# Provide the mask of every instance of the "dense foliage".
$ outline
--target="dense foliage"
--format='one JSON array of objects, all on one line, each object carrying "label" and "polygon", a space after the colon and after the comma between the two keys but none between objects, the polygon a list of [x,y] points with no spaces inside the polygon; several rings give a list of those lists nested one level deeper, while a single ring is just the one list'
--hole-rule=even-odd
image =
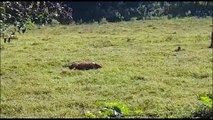
[{"label": "dense foliage", "polygon": [[198,2],[200,1],[192,2],[147,2],[149,1],[143,2],[138,2],[140,1],[136,2],[87,2],[89,3],[83,2],[67,2],[67,5],[73,8],[73,17],[76,21],[81,19],[84,21],[91,21],[96,20],[94,21],[100,20],[104,17],[105,18],[109,21],[114,21],[129,20],[134,17],[138,19],[152,19],[152,17],[168,16],[170,18],[175,17],[196,16],[203,17],[212,15],[212,12],[213,2],[204,2],[206,1]]},{"label": "dense foliage", "polygon": [[31,22],[38,24],[44,24],[51,23],[52,21],[52,19],[56,19],[58,21],[63,24],[67,24],[72,23],[73,20],[72,15],[72,9],[68,7],[62,2],[48,2],[50,1],[34,2],[35,1],[29,2],[24,1],[22,2],[12,2],[6,1],[8,2],[0,2],[0,13],[1,11],[0,17],[0,21],[1,19],[4,23],[8,23],[12,24],[16,22],[25,22],[29,20],[30,18]]},{"label": "dense foliage", "polygon": [[168,18],[176,17],[195,16],[203,17],[208,16],[212,16],[212,12],[213,2],[201,1],[202,2],[197,1],[193,2],[192,1],[188,2],[147,2],[149,1],[143,2],[97,2],[67,2],[69,1],[63,2],[51,2],[47,1],[37,2],[12,2],[6,1],[8,2],[0,2],[0,11],[1,13],[0,18],[3,22],[8,23],[14,23],[14,21],[25,21],[30,18],[32,22],[39,24],[52,23],[50,22],[54,19],[63,24],[68,24],[73,22],[73,20],[81,22],[88,22],[99,21],[103,18],[106,18],[106,20],[112,22],[124,20],[129,20],[134,17],[137,19],[151,19],[154,17],[168,16]]}]

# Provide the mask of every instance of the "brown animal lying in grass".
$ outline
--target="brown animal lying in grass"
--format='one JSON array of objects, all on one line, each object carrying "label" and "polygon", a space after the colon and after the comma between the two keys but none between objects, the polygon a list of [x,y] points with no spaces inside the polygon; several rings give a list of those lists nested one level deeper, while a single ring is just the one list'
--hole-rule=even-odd
[{"label": "brown animal lying in grass", "polygon": [[74,63],[66,65],[63,66],[65,67],[69,67],[69,69],[80,70],[84,70],[95,69],[102,68],[102,66],[94,62],[82,62],[80,63]]}]

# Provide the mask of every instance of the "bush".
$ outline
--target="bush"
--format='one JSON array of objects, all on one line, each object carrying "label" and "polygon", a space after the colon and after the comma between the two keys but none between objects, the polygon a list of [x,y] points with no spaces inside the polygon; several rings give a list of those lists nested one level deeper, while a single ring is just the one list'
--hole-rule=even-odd
[{"label": "bush", "polygon": [[199,98],[202,103],[198,108],[193,114],[192,117],[195,118],[211,118],[212,120],[213,116],[213,101],[212,103],[213,99],[213,94],[209,94],[211,95],[203,95],[199,97]]},{"label": "bush", "polygon": [[60,24],[61,23],[56,20],[56,19],[52,19],[51,27],[52,25],[52,27],[56,26]]},{"label": "bush", "polygon": [[36,28],[35,22],[32,22],[31,19],[26,19],[28,20],[24,23],[26,24],[26,28],[31,30]]},{"label": "bush", "polygon": [[98,114],[95,114],[89,111],[85,113],[85,116],[89,118],[121,118],[131,116],[135,117],[139,115],[142,115],[143,113],[143,111],[139,109],[135,110],[136,111],[131,111],[128,106],[124,103],[118,102],[104,102],[103,104],[102,102],[102,107],[99,112]]},{"label": "bush", "polygon": [[100,21],[100,24],[104,24],[108,23],[107,19],[106,18],[102,18]]}]

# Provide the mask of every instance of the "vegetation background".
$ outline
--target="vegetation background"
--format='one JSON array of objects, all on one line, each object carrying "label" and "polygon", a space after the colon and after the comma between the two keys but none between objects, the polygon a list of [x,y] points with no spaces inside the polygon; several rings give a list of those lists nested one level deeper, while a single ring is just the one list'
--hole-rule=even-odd
[{"label": "vegetation background", "polygon": [[[48,3],[38,2],[7,2],[0,2],[1,14],[1,45],[0,49],[1,53],[1,101],[0,114],[1,118],[107,118],[111,117],[126,118],[132,117],[139,118],[212,118],[212,49],[208,48],[210,41],[212,29],[212,2],[104,2],[52,2]],[[61,66],[70,62],[80,62],[83,61],[94,61],[104,66],[101,69],[84,71],[70,70]],[[14,32],[18,39],[14,39],[9,43],[4,43],[2,38]],[[26,33],[16,33],[19,27],[27,27]],[[44,14],[41,5],[52,10]],[[21,4],[19,7],[11,7]],[[177,51],[178,46],[182,48]],[[19,13],[27,10],[22,14]]]}]

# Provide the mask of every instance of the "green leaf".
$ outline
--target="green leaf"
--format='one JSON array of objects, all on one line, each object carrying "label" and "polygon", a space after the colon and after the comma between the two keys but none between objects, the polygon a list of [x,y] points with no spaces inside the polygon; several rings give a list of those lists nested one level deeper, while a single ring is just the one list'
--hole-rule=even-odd
[{"label": "green leaf", "polygon": [[117,102],[109,102],[104,104],[106,105],[104,106],[108,107],[112,107],[110,108],[115,107],[116,107],[120,109],[121,110],[123,114],[129,114],[129,109],[127,105],[123,103]]},{"label": "green leaf", "polygon": [[103,118],[107,117],[110,117],[114,115],[112,109],[108,108],[104,108],[101,110],[100,117],[105,117]]},{"label": "green leaf", "polygon": [[213,100],[207,96],[200,96],[200,99],[206,106],[211,107],[212,107]]},{"label": "green leaf", "polygon": [[134,111],[136,115],[137,114],[142,114],[143,112],[143,111],[139,109]]},{"label": "green leaf", "polygon": [[85,113],[85,116],[89,118],[97,118],[95,114],[94,114],[89,111]]}]

